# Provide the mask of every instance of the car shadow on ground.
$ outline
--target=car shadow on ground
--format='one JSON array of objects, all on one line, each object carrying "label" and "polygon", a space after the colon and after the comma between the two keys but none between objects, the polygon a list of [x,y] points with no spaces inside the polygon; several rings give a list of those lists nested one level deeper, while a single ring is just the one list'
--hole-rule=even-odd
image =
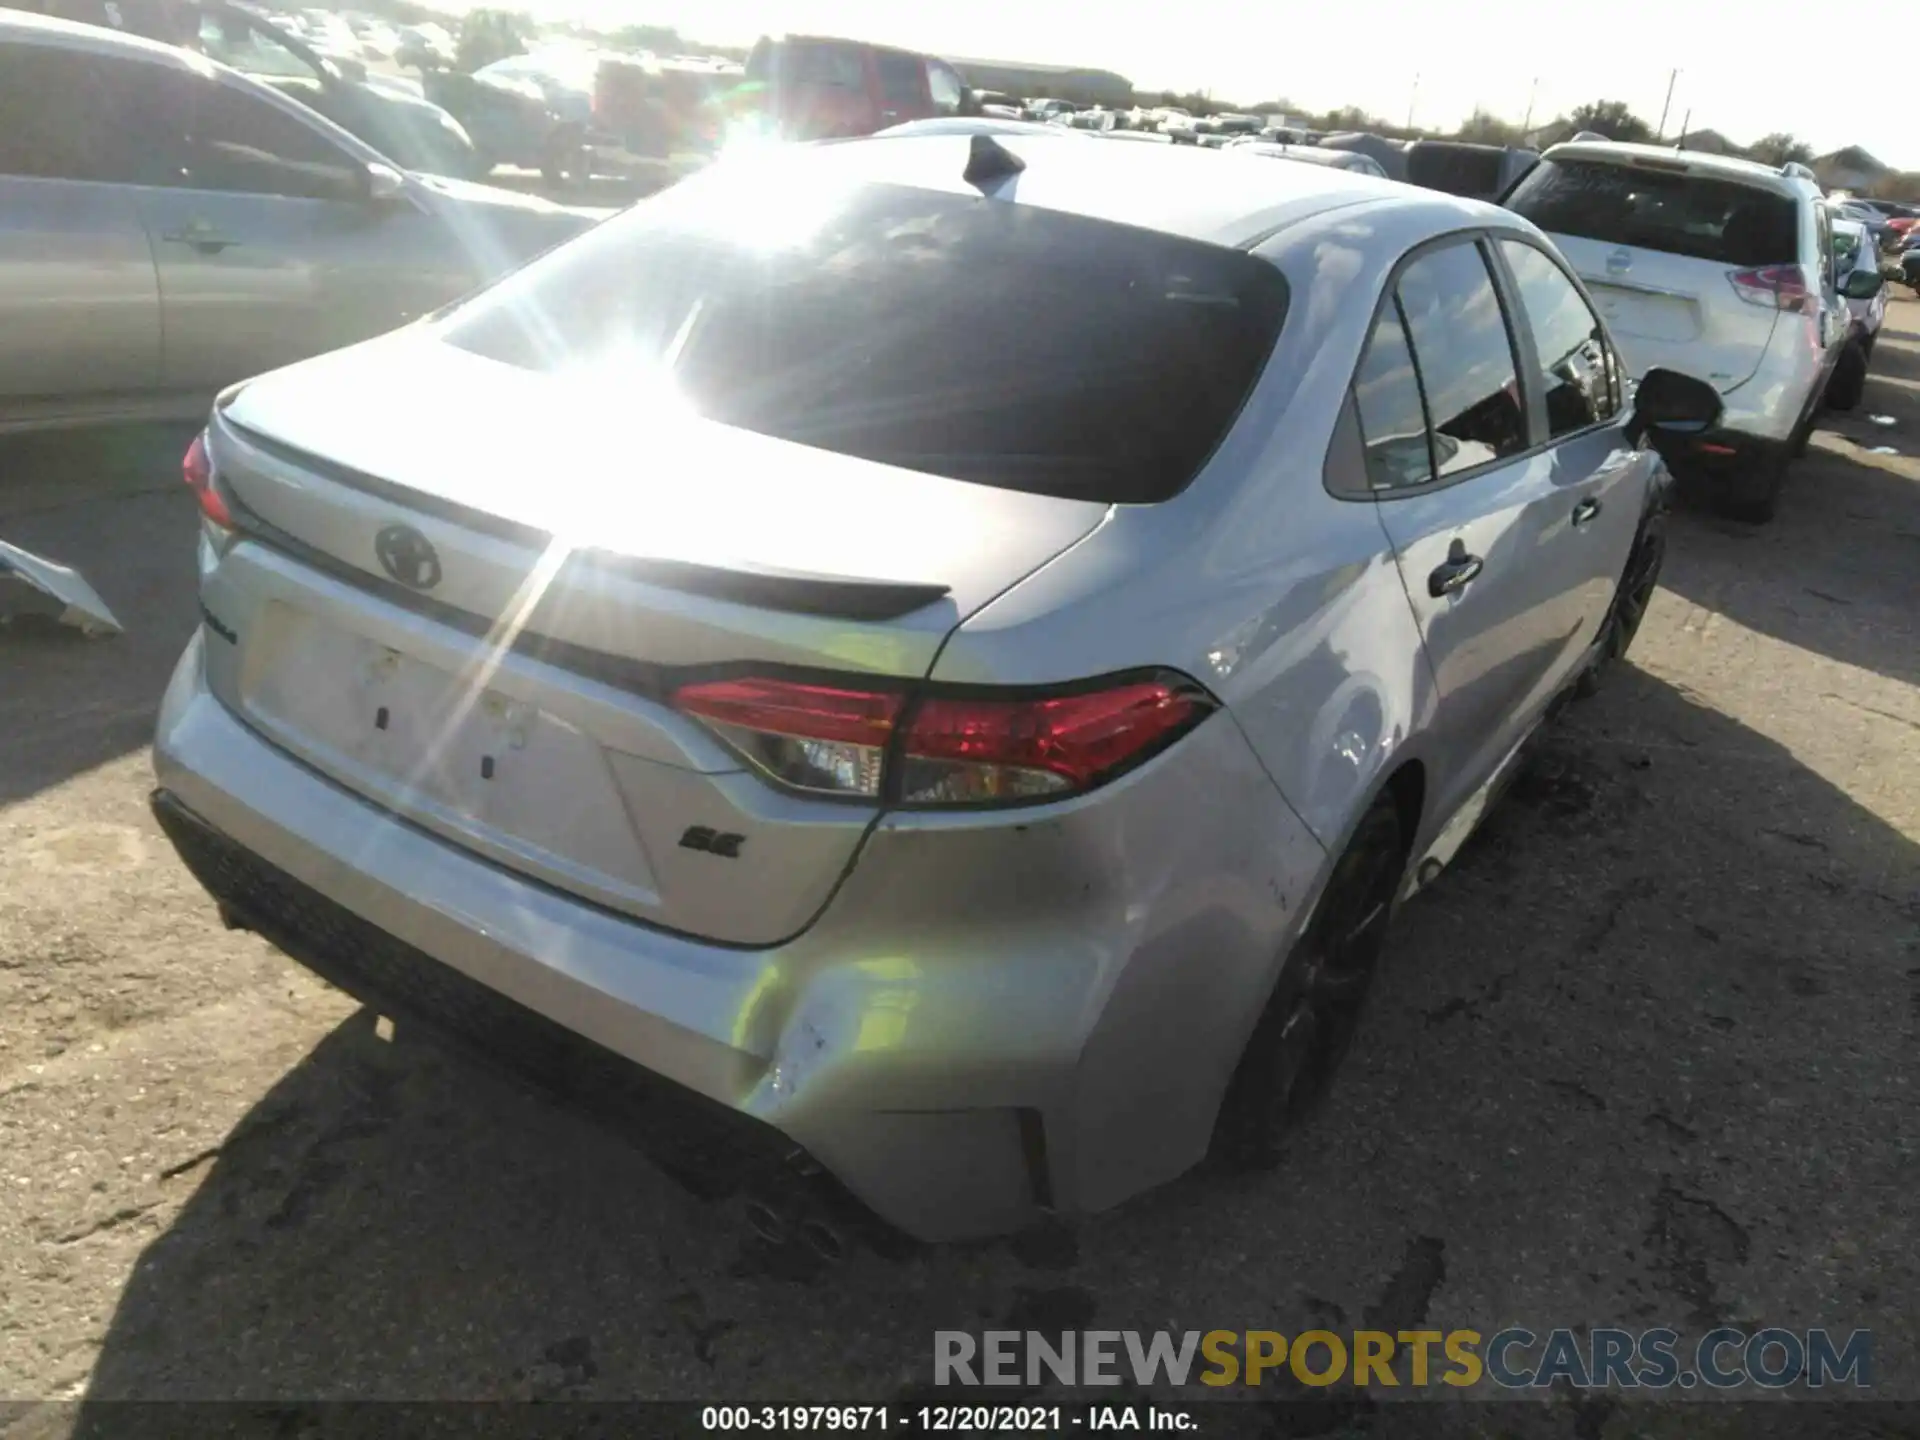
[{"label": "car shadow on ground", "polygon": [[[1661,584],[1704,611],[1834,660],[1909,685],[1920,684],[1920,482],[1905,473],[1920,456],[1920,390],[1889,378],[1896,363],[1920,381],[1920,351],[1882,343],[1863,403],[1850,413],[1825,415],[1808,453],[1790,469],[1777,517],[1764,527],[1717,518],[1706,496],[1683,495]],[[1896,455],[1875,454],[1876,447],[1890,447]]]},{"label": "car shadow on ground", "polygon": [[168,677],[197,620],[195,565],[197,512],[180,481],[179,465],[193,426],[104,428],[87,434],[0,438],[0,539],[82,572],[126,629],[122,636],[85,640],[74,630],[38,620],[0,627],[0,672],[20,679],[0,685],[0,735],[6,736],[7,765],[0,769],[0,807],[150,744],[155,714]]},{"label": "car shadow on ground", "polygon": [[383,1041],[365,1013],[339,1026],[270,1089],[217,1149],[182,1168],[193,1195],[141,1256],[107,1324],[88,1390],[94,1434],[125,1433],[116,1400],[177,1398],[878,1399],[924,1393],[935,1329],[1228,1326],[1417,1328],[1430,1321],[1703,1325],[1750,1315],[1887,1324],[1917,1284],[1911,1234],[1847,1258],[1832,1237],[1870,1234],[1908,1182],[1900,1140],[1871,1121],[1872,1100],[1900,1082],[1920,1001],[1906,937],[1920,924],[1920,848],[1773,741],[1630,667],[1554,730],[1495,819],[1443,880],[1404,911],[1377,998],[1341,1080],[1281,1171],[1253,1179],[1200,1174],[1083,1224],[1048,1248],[1001,1244],[921,1248],[902,1259],[857,1253],[834,1269],[784,1256],[745,1236],[725,1202],[687,1191],[607,1132],[410,1032]]}]

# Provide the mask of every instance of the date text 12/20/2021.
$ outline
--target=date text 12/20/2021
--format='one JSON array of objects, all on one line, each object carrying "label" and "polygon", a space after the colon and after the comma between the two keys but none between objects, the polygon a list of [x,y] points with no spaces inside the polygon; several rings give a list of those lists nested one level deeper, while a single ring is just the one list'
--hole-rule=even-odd
[{"label": "date text 12/20/2021", "polygon": [[1139,1403],[1034,1406],[969,1404],[905,1405],[845,1405],[705,1406],[700,1414],[704,1431],[899,1431],[937,1433],[1022,1432],[1057,1434],[1070,1430],[1183,1432],[1198,1429],[1197,1420],[1184,1409]]}]

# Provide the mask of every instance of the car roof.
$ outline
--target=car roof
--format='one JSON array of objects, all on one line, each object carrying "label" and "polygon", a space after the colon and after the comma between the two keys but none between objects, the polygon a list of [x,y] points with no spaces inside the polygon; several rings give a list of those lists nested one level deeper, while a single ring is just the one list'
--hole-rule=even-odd
[{"label": "car roof", "polygon": [[1571,141],[1550,147],[1541,158],[1558,161],[1580,159],[1615,163],[1656,162],[1659,169],[1683,168],[1687,173],[1704,178],[1718,178],[1769,189],[1783,196],[1801,199],[1819,199],[1819,188],[1812,181],[1751,160],[1648,144],[1601,141]]},{"label": "car roof", "polygon": [[805,182],[794,166],[816,165],[822,177],[847,182],[890,183],[962,193],[980,193],[963,178],[973,145],[987,142],[1017,157],[1025,167],[981,187],[996,198],[1236,247],[1249,246],[1287,226],[1333,210],[1370,202],[1407,202],[1424,194],[1379,178],[1319,165],[1244,165],[1206,147],[1087,145],[1084,137],[1035,133],[986,137],[959,135],[889,136],[884,144],[868,139],[803,146],[804,160],[789,150],[760,160],[780,166],[783,183]]}]

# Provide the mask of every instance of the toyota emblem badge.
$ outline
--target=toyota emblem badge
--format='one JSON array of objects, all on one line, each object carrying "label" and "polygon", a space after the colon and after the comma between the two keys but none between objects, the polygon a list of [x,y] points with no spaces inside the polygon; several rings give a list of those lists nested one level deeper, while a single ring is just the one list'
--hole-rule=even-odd
[{"label": "toyota emblem badge", "polygon": [[442,577],[442,566],[436,550],[426,536],[413,527],[405,524],[393,524],[382,528],[375,538],[375,553],[384,571],[397,582],[417,590],[428,590],[437,585]]}]

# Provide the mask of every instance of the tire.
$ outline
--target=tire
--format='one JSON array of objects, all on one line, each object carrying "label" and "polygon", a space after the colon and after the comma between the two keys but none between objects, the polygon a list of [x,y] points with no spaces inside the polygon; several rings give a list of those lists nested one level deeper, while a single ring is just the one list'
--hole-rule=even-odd
[{"label": "tire", "polygon": [[1599,652],[1592,665],[1581,676],[1575,693],[1581,698],[1589,698],[1602,688],[1607,676],[1631,646],[1656,589],[1664,558],[1666,545],[1665,526],[1656,516],[1645,523],[1636,538],[1602,628]]},{"label": "tire", "polygon": [[1718,508],[1726,517],[1747,523],[1760,524],[1769,523],[1776,516],[1779,493],[1783,485],[1788,459],[1783,455],[1762,462],[1756,470],[1727,487],[1719,497]]},{"label": "tire", "polygon": [[1370,989],[1406,865],[1406,836],[1393,798],[1383,795],[1366,812],[1329,878],[1307,931],[1289,954],[1229,1084],[1216,1123],[1210,1152],[1217,1162],[1239,1171],[1271,1169],[1282,1157],[1289,1132],[1326,1089],[1345,1054]]},{"label": "tire", "polygon": [[1864,343],[1849,344],[1838,358],[1826,390],[1825,403],[1834,410],[1849,411],[1857,408],[1863,396],[1868,370],[1868,357]]},{"label": "tire", "polygon": [[556,131],[550,138],[542,159],[541,170],[543,181],[550,187],[558,188],[564,184],[584,185],[591,177],[584,140],[576,129]]}]

